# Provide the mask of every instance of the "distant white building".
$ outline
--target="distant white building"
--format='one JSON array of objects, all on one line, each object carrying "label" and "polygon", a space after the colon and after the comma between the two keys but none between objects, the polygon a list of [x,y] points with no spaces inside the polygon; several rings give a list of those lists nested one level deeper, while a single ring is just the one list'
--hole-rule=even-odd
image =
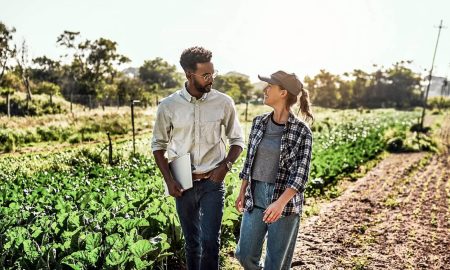
[{"label": "distant white building", "polygon": [[[448,96],[450,93],[450,87],[448,84],[444,86],[446,80],[448,80],[444,77],[432,76],[432,78],[429,92],[428,97],[443,96]],[[426,92],[426,89],[428,82],[426,77],[425,80],[426,80],[424,89]]]}]

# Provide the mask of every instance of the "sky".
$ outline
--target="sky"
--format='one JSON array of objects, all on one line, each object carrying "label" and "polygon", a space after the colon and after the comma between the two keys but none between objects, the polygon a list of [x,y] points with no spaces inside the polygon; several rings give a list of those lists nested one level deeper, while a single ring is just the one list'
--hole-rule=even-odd
[{"label": "sky", "polygon": [[258,81],[257,74],[268,75],[280,69],[295,73],[300,77],[313,76],[323,69],[338,75],[356,69],[374,71],[373,64],[388,67],[400,60],[413,60],[412,70],[425,74],[430,69],[440,21],[446,26],[441,32],[433,73],[437,76],[450,76],[450,0],[444,0],[243,0],[166,0],[162,1],[144,0],[129,0],[125,1],[111,0],[0,0],[0,20],[8,26],[17,28],[13,38],[18,45],[26,41],[32,58],[44,55],[56,59],[65,52],[56,46],[56,39],[65,30],[80,31],[83,39],[95,40],[101,37],[110,39],[118,43],[118,52],[133,60],[119,68],[138,67],[148,60],[161,57],[181,71],[178,58],[185,48],[200,45],[212,51],[214,65],[221,75],[233,70],[248,75],[253,82]]}]

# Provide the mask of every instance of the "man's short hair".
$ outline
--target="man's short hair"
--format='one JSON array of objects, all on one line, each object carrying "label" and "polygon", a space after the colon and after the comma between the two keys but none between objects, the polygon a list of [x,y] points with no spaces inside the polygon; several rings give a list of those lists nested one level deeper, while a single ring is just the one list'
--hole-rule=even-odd
[{"label": "man's short hair", "polygon": [[184,71],[190,70],[192,71],[196,71],[197,67],[197,63],[205,63],[210,62],[210,61],[212,57],[212,52],[202,47],[196,46],[184,50],[180,58],[180,63]]}]

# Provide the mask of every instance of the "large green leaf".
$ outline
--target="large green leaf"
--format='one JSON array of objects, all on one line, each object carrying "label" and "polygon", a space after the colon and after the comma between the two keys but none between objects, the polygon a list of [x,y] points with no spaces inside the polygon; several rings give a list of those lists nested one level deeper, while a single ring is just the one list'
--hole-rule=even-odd
[{"label": "large green leaf", "polygon": [[99,258],[100,252],[100,248],[96,248],[94,249],[89,251],[87,250],[77,251],[63,258],[62,263],[69,265],[79,265],[80,261],[83,265],[88,266],[95,266],[95,265]]},{"label": "large green leaf", "polygon": [[142,218],[138,218],[134,219],[127,219],[121,220],[117,223],[120,225],[126,230],[129,230],[138,227],[149,226],[149,222],[146,219]]},{"label": "large green leaf", "polygon": [[138,241],[132,244],[129,249],[133,255],[139,258],[143,257],[143,256],[152,251],[158,248],[156,247],[149,242],[151,241],[145,240],[138,240]]},{"label": "large green leaf", "polygon": [[31,261],[33,261],[40,257],[40,253],[38,251],[36,246],[37,244],[33,243],[32,240],[26,239],[28,240],[24,240],[22,244],[26,255],[26,258]]},{"label": "large green leaf", "polygon": [[135,269],[139,270],[143,269],[147,269],[151,266],[152,266],[154,262],[153,261],[149,261],[143,260],[139,258],[135,257],[134,259],[133,257],[134,266],[135,264]]},{"label": "large green leaf", "polygon": [[86,245],[86,250],[92,250],[100,246],[102,239],[102,234],[98,232],[96,233],[89,233],[88,236],[87,234],[85,239]]},{"label": "large green leaf", "polygon": [[113,249],[112,248],[106,257],[106,266],[117,266],[121,264],[126,261],[126,260],[129,256],[129,252],[120,250]]}]

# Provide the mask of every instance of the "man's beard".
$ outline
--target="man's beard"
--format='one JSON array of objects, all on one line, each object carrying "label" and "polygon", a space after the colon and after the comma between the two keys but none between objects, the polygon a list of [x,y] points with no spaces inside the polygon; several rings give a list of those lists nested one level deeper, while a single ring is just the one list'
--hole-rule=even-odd
[{"label": "man's beard", "polygon": [[194,82],[194,86],[197,90],[198,91],[202,93],[206,93],[210,92],[212,84],[212,83],[209,84],[205,86],[200,85],[195,79]]}]

